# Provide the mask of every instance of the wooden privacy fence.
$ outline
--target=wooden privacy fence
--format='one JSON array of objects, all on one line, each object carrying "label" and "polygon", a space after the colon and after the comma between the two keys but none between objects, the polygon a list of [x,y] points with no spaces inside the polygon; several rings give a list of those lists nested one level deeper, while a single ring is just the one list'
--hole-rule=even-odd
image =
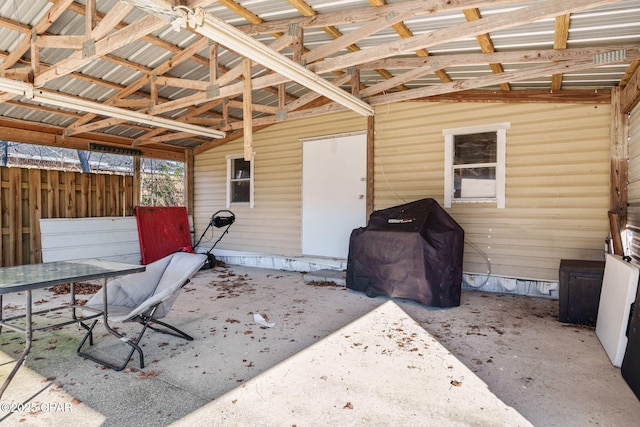
[{"label": "wooden privacy fence", "polygon": [[10,266],[42,262],[40,240],[39,219],[44,218],[77,218],[111,216],[133,216],[134,200],[134,177],[112,174],[92,174],[51,170],[9,167],[0,167],[0,266]]}]

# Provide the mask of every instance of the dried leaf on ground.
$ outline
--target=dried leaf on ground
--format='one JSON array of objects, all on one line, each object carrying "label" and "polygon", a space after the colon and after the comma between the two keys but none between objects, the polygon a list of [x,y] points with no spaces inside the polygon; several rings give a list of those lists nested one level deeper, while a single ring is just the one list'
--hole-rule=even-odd
[{"label": "dried leaf on ground", "polygon": [[159,375],[160,373],[160,371],[150,370],[152,371],[144,372],[140,372],[140,374],[136,376],[136,378],[141,379],[146,379],[153,378]]},{"label": "dried leaf on ground", "polygon": [[328,281],[308,281],[304,283],[309,286],[322,287],[333,287],[344,288],[344,285],[338,284],[334,282]]},{"label": "dried leaf on ground", "polygon": [[[93,284],[80,282],[74,283],[75,289],[75,294],[93,294],[97,292],[102,286]],[[50,288],[53,293],[57,295],[65,294],[69,294],[71,290],[70,284],[63,284],[61,285],[57,285]]]}]

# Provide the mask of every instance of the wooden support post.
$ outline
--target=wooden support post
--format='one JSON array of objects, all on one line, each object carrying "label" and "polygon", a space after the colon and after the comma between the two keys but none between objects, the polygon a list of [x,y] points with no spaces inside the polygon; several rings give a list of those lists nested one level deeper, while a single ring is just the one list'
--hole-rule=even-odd
[{"label": "wooden support post", "polygon": [[246,57],[243,61],[244,87],[243,94],[243,118],[244,140],[244,157],[245,161],[251,161],[252,157],[252,104],[252,97],[251,88],[252,84],[251,73],[251,60]]},{"label": "wooden support post", "polygon": [[[555,23],[554,49],[566,49],[567,45],[569,31],[570,19],[570,14],[563,14],[565,15],[555,16]],[[557,73],[552,76],[551,90],[556,91],[561,90],[562,87],[563,73]]]},{"label": "wooden support post", "polygon": [[282,83],[278,85],[278,109],[280,110],[284,110],[286,106],[286,91],[285,93],[286,88],[284,83]]},{"label": "wooden support post", "polygon": [[352,72],[351,77],[352,89],[351,91],[353,96],[358,96],[360,92],[360,70],[355,67],[354,66]]},{"label": "wooden support post", "polygon": [[611,163],[610,192],[610,211],[619,215],[621,223],[621,229],[624,230],[625,226],[627,210],[627,181],[628,167],[627,163],[628,151],[627,134],[628,116],[622,111],[620,102],[621,89],[618,87],[611,89],[611,128],[610,159]]},{"label": "wooden support post", "polygon": [[611,227],[612,240],[615,254],[623,255],[623,245],[620,233],[624,232],[626,228],[628,195],[627,190],[628,164],[627,160],[628,154],[628,144],[627,140],[628,130],[628,118],[621,107],[621,90],[618,86],[611,90],[611,128],[610,151],[610,210],[609,212],[610,220],[615,222],[616,227]]},{"label": "wooden support post", "polygon": [[92,32],[95,27],[96,21],[97,19],[96,0],[86,0],[85,13],[85,34],[87,39],[90,39]]},{"label": "wooden support post", "polygon": [[612,242],[613,254],[621,256],[625,255],[621,235],[621,229],[619,215],[615,213],[610,211],[608,217],[609,215],[610,230],[612,238]]},{"label": "wooden support post", "polygon": [[193,149],[185,149],[184,176],[184,204],[187,210],[187,213],[193,215],[194,213],[194,156]]},{"label": "wooden support post", "polygon": [[151,74],[150,83],[150,100],[149,111],[151,112],[158,103],[158,90],[157,75],[155,72]]},{"label": "wooden support post", "polygon": [[134,156],[133,159],[133,178],[134,176],[132,188],[133,196],[133,207],[140,205],[141,199],[141,158],[138,156]]},{"label": "wooden support post", "polygon": [[295,24],[291,24],[289,28],[289,35],[294,37],[294,41],[292,45],[293,51],[292,60],[297,63],[301,62],[304,51],[304,34],[302,26]]},{"label": "wooden support post", "polygon": [[[5,261],[7,258],[5,255],[5,247],[3,241],[4,240],[3,235],[3,230],[5,227],[3,220],[3,216],[4,215],[0,214],[0,268],[7,265]],[[0,167],[0,199],[2,199],[2,191],[1,184],[4,179],[6,172],[8,168],[4,167]],[[2,304],[0,300],[0,305]]]},{"label": "wooden support post", "polygon": [[31,65],[32,71],[34,76],[40,72],[40,50],[36,43],[38,35],[34,30],[31,34]]},{"label": "wooden support post", "polygon": [[630,113],[640,102],[640,59],[632,62],[629,70],[633,69],[635,63],[636,68],[626,80],[626,84],[621,92],[621,99],[620,103],[622,112],[626,113]]},{"label": "wooden support post", "polygon": [[210,57],[209,62],[210,84],[215,84],[217,80],[218,74],[217,76],[218,62],[218,43],[214,42],[209,45],[209,55]]},{"label": "wooden support post", "polygon": [[369,218],[374,209],[374,154],[375,132],[375,116],[368,116],[367,129],[367,172],[366,195],[366,205],[367,219]]},{"label": "wooden support post", "polygon": [[222,122],[223,120],[222,126],[225,126],[229,124],[229,99],[225,97],[223,102],[222,109]]}]

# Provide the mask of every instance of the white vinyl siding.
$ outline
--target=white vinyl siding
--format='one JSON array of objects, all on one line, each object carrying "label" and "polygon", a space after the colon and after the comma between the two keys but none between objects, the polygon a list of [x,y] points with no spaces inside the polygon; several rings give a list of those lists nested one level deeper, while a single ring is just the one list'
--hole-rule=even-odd
[{"label": "white vinyl siding", "polygon": [[[247,204],[231,205],[229,209],[236,215],[236,221],[216,248],[222,249],[288,256],[301,256],[302,168],[302,146],[299,139],[326,135],[332,133],[344,133],[367,130],[367,119],[354,113],[346,112],[280,123],[253,134],[253,149],[255,153],[254,174],[254,209]],[[197,236],[203,232],[212,214],[226,206],[226,156],[243,152],[243,139],[238,139],[195,156],[194,198],[195,202],[194,217]]]},{"label": "white vinyl siding", "polygon": [[[374,209],[380,209],[428,197],[444,202],[444,157],[443,130],[497,123],[509,122],[505,185],[508,202],[503,210],[492,204],[457,204],[446,210],[465,229],[464,271],[471,273],[487,273],[487,262],[477,248],[489,258],[493,275],[530,279],[557,281],[560,259],[603,260],[604,241],[609,232],[608,216],[609,196],[610,105],[529,103],[441,103],[407,102],[377,107],[374,137]],[[309,119],[291,121],[269,127],[254,134],[253,148],[256,153],[255,174],[255,209],[242,204],[232,208],[238,220],[216,248],[290,256],[301,256],[301,203],[302,155],[300,139],[330,134],[366,130],[368,120],[352,113],[337,113]],[[195,214],[196,236],[203,232],[212,214],[226,205],[226,155],[242,152],[243,140],[236,140],[198,155],[195,160]]]},{"label": "white vinyl siding", "polygon": [[442,139],[442,130],[468,126],[479,126],[489,123],[509,122],[505,185],[508,202],[505,209],[498,209],[492,204],[455,204],[447,210],[465,230],[465,239],[472,244],[465,245],[464,272],[487,273],[487,264],[484,257],[473,245],[483,251],[491,262],[491,274],[510,277],[557,281],[560,259],[603,259],[604,241],[608,234],[609,182],[610,109],[608,105],[525,103],[521,104],[449,103],[429,103],[410,102],[380,107],[376,120],[375,138],[375,210],[430,196],[444,205],[444,146]]}]

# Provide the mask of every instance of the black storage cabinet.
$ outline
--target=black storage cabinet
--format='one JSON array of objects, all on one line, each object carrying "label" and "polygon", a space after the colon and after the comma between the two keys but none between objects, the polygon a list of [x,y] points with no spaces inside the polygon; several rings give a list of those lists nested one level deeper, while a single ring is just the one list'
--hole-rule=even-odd
[{"label": "black storage cabinet", "polygon": [[464,231],[434,199],[424,199],[398,206],[373,212],[366,228],[359,228],[352,231],[350,239],[346,281],[347,288],[365,292],[368,296],[384,295],[396,298],[405,298],[415,300],[430,306],[447,307],[460,306],[464,241]]},{"label": "black storage cabinet", "polygon": [[560,262],[559,279],[559,321],[565,323],[578,324],[590,326],[596,326],[605,262],[603,261],[593,261],[565,259]]},{"label": "black storage cabinet", "polygon": [[621,373],[623,377],[637,397],[640,399],[640,288],[639,286],[636,296],[635,302],[632,306],[631,315],[627,332],[628,341],[623,361],[621,365]]}]

